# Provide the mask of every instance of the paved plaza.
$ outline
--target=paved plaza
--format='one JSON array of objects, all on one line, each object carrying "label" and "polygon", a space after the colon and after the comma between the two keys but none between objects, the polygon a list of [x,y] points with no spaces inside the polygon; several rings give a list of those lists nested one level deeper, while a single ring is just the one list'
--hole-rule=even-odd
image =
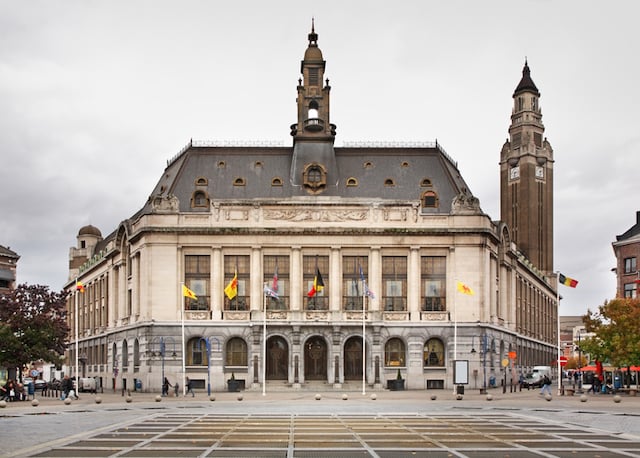
[{"label": "paved plaza", "polygon": [[39,405],[33,407],[30,401],[11,403],[0,410],[0,456],[13,457],[307,457],[468,457],[472,458],[519,457],[640,457],[640,397],[621,396],[619,404],[609,395],[589,395],[585,403],[579,396],[555,396],[549,402],[535,390],[512,393],[492,390],[490,401],[476,390],[469,390],[460,401],[450,391],[356,392],[331,391],[319,392],[302,391],[215,393],[212,401],[203,393],[186,397],[168,397],[156,402],[156,394],[132,393],[130,398],[119,393],[82,394],[80,400],[67,404],[55,398],[38,398]]}]

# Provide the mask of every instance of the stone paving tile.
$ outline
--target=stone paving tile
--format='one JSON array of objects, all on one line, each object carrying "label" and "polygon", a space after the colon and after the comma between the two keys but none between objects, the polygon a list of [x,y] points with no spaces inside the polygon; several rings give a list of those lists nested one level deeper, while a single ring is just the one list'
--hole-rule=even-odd
[{"label": "stone paving tile", "polygon": [[198,413],[175,415],[168,413],[155,414],[152,418],[144,418],[123,427],[115,426],[109,431],[87,432],[86,436],[52,447],[45,447],[26,456],[39,457],[83,456],[92,457],[122,456],[127,457],[237,457],[353,457],[358,456],[387,457],[452,456],[474,458],[526,458],[535,456],[585,458],[640,457],[640,440],[595,433],[588,429],[526,419],[514,415],[477,413],[466,415],[318,415],[310,416],[296,415],[273,417],[262,415],[227,416]]}]

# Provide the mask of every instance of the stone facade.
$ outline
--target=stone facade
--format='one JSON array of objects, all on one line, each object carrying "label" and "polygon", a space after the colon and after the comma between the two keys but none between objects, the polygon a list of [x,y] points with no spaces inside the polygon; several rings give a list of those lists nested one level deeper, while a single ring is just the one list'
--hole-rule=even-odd
[{"label": "stone facade", "polygon": [[[479,388],[492,379],[517,378],[517,372],[556,358],[556,279],[539,269],[515,245],[508,226],[487,216],[460,175],[457,165],[438,144],[333,147],[337,127],[329,122],[329,83],[324,77],[325,64],[312,29],[298,87],[298,122],[292,125],[293,147],[218,145],[192,141],[170,161],[145,205],[104,238],[95,228],[83,227],[70,254],[68,288],[74,292],[68,303],[71,330],[78,320],[77,348],[81,355],[80,375],[99,378],[105,387],[160,391],[162,376],[180,383],[186,375],[199,387],[222,391],[231,375],[248,389],[340,388],[365,386],[383,388],[400,373],[408,389],[452,389],[454,360],[468,361],[469,388]],[[74,366],[76,346],[71,344],[67,360]],[[473,296],[458,292],[461,282],[473,291]],[[184,297],[183,284],[198,298]],[[76,280],[84,285],[85,293],[76,292]],[[505,374],[500,362],[510,361]],[[510,352],[518,354],[515,360],[507,360]]]}]

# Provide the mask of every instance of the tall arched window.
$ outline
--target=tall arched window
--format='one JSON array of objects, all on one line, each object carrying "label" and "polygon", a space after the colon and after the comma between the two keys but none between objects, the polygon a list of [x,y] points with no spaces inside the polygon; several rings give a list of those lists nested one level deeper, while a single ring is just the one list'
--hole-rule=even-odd
[{"label": "tall arched window", "polygon": [[443,343],[440,339],[436,338],[430,338],[425,344],[423,353],[424,365],[426,367],[442,367],[445,365],[444,360],[444,347]]},{"label": "tall arched window", "polygon": [[186,365],[195,366],[207,366],[207,355],[206,346],[205,342],[198,337],[190,339],[187,343],[186,348]]},{"label": "tall arched window", "polygon": [[138,339],[135,339],[134,343],[133,354],[133,363],[134,367],[139,367],[140,365],[139,345],[139,343]]},{"label": "tall arched window", "polygon": [[385,366],[390,367],[403,367],[406,365],[405,361],[405,345],[403,341],[399,338],[391,338],[386,342],[385,347]]},{"label": "tall arched window", "polygon": [[227,342],[225,356],[225,366],[241,366],[245,367],[248,366],[248,358],[247,345],[244,339],[238,337],[234,337]]},{"label": "tall arched window", "polygon": [[129,363],[128,356],[128,345],[126,340],[123,340],[122,349],[122,366],[123,370],[128,367]]},{"label": "tall arched window", "polygon": [[318,106],[317,102],[314,100],[310,102],[309,106],[308,115],[308,119],[317,119],[318,117]]}]

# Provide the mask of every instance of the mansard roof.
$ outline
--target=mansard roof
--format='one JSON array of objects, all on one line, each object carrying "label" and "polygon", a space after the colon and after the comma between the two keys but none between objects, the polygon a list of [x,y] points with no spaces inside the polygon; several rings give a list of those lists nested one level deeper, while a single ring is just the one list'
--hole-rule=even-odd
[{"label": "mansard roof", "polygon": [[[259,203],[313,203],[315,196],[328,197],[363,204],[408,201],[419,203],[424,191],[432,191],[438,196],[439,206],[432,213],[450,214],[454,198],[462,193],[471,194],[454,162],[438,144],[423,144],[417,147],[401,146],[375,147],[331,147],[335,160],[335,168],[327,167],[326,188],[319,193],[312,193],[289,175],[293,158],[293,147],[213,146],[200,146],[192,141],[167,167],[152,192],[149,200],[138,216],[151,212],[151,200],[155,197],[177,196],[180,212],[197,212],[210,211],[210,204],[205,207],[192,205],[193,194],[200,191],[212,203],[250,200]],[[319,158],[318,165],[324,166]]]}]

